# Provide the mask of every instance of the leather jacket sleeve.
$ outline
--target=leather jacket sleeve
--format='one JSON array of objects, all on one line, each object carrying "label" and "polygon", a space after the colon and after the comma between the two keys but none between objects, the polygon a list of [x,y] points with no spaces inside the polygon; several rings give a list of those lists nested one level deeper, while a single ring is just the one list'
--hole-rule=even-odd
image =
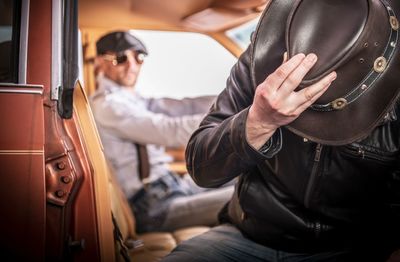
[{"label": "leather jacket sleeve", "polygon": [[251,48],[248,48],[242,55],[232,70],[227,82],[227,86],[218,97],[211,109],[200,125],[199,129],[194,132],[188,144],[186,151],[186,156],[187,168],[192,177],[197,184],[204,187],[217,187],[229,181],[239,175],[247,172],[256,167],[258,163],[262,162],[271,157],[279,151],[281,146],[280,131],[275,132],[269,143],[269,147],[268,152],[261,153],[247,143],[245,127],[248,110],[253,101],[256,86],[255,88],[251,80],[250,67],[250,60]]}]

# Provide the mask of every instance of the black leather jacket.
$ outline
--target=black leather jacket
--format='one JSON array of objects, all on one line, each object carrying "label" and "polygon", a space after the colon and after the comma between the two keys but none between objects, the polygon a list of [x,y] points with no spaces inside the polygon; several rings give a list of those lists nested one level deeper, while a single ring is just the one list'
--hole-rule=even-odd
[{"label": "black leather jacket", "polygon": [[[393,209],[395,197],[398,197],[399,173],[400,122],[395,115],[400,116],[399,108],[390,113],[376,130],[362,141],[344,146],[327,146],[308,141],[292,133],[284,127],[280,128],[268,142],[270,146],[266,152],[260,153],[246,142],[245,123],[249,107],[252,103],[256,87],[251,80],[249,71],[251,57],[249,48],[241,57],[233,69],[227,83],[226,89],[222,92],[204,120],[189,142],[186,153],[189,173],[198,185],[206,187],[217,187],[236,177],[239,177],[234,196],[225,210],[225,218],[236,226],[248,237],[256,242],[283,250],[305,252],[310,251],[359,246],[367,250],[367,246],[382,245],[392,250],[400,238],[399,227]],[[340,126],[328,126],[325,128],[340,128]]]}]

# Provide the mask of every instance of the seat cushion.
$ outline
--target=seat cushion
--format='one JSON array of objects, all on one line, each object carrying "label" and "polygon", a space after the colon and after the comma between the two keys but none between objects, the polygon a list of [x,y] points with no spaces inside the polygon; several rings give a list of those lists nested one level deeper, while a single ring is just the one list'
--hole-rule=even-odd
[{"label": "seat cushion", "polygon": [[210,228],[211,227],[202,226],[198,226],[196,227],[192,227],[180,229],[173,232],[173,236],[177,244],[181,243],[181,242],[189,239],[193,237],[201,234],[209,230]]},{"label": "seat cushion", "polygon": [[163,250],[170,251],[175,247],[177,243],[173,237],[172,234],[165,232],[158,232],[156,233],[147,233],[139,235],[138,238],[143,241],[143,244],[146,249],[151,250]]},{"label": "seat cushion", "polygon": [[164,232],[146,233],[137,236],[143,242],[143,246],[137,249],[131,250],[130,254],[132,261],[139,262],[147,262],[160,261],[163,257],[167,255],[172,251],[175,246],[181,242],[203,233],[209,230],[209,227],[197,226],[199,227],[190,227],[177,230],[171,233]]},{"label": "seat cushion", "polygon": [[159,261],[164,257],[170,253],[170,251],[162,250],[155,250],[151,251],[146,250],[139,252],[135,252],[135,251],[130,253],[131,261],[134,262],[154,262]]}]

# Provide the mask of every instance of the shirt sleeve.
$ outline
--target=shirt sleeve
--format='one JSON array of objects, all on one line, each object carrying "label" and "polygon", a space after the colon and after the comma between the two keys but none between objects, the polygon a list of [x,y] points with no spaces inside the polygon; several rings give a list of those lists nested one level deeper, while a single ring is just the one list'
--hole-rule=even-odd
[{"label": "shirt sleeve", "polygon": [[137,108],[131,103],[125,103],[120,101],[116,102],[111,97],[105,98],[103,97],[92,101],[92,107],[96,122],[104,130],[111,134],[127,140],[132,140],[132,142],[146,144],[153,144],[163,146],[176,147],[185,146],[192,133],[198,126],[205,114],[200,114],[176,116],[171,116],[164,114],[152,112],[148,110],[143,110],[143,108]]},{"label": "shirt sleeve", "polygon": [[157,113],[161,113],[170,116],[178,116],[198,114],[203,114],[207,112],[210,108],[216,97],[217,96],[199,96],[201,97],[189,98],[178,99],[166,98],[151,98],[147,99],[147,106],[148,110]]}]

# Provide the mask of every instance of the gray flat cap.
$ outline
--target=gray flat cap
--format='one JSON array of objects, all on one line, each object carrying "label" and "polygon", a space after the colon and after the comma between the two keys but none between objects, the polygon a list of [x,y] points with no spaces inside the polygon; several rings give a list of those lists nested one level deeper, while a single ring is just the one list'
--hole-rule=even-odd
[{"label": "gray flat cap", "polygon": [[134,36],[128,31],[116,31],[107,34],[101,37],[96,43],[97,54],[100,55],[104,54],[108,52],[114,52],[118,53],[130,49],[132,49],[138,52],[146,55],[148,54],[147,50],[145,46],[139,39]]}]

